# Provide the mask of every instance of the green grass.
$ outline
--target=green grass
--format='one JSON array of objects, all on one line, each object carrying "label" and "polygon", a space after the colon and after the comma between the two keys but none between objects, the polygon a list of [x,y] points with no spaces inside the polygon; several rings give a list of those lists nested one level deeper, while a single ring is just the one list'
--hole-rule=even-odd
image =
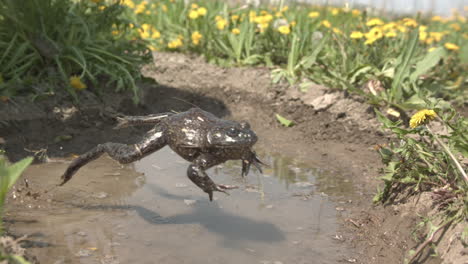
[{"label": "green grass", "polygon": [[[103,86],[112,86],[118,91],[127,89],[133,91],[135,100],[137,100],[137,87],[134,81],[140,77],[140,67],[148,62],[150,58],[144,40],[129,41],[127,33],[130,25],[121,15],[126,9],[117,2],[109,5],[104,9],[90,1],[52,0],[34,0],[22,1],[6,0],[0,2],[0,50],[4,51],[0,57],[0,95],[9,97],[24,94],[40,95],[45,94],[52,94],[59,89],[66,89],[71,96],[78,100],[78,91],[69,83],[70,77],[77,76],[85,85],[96,93],[100,93]],[[121,30],[118,35],[113,34],[113,30]]]},{"label": "green grass", "polygon": [[[0,235],[4,234],[3,233],[3,213],[6,197],[9,191],[14,184],[18,179],[24,170],[30,165],[34,158],[26,158],[20,161],[10,165],[7,162],[3,152],[0,149]],[[7,252],[4,252],[4,248],[0,248],[0,261],[8,261],[5,263],[20,264],[29,264],[22,256],[12,255]]]},{"label": "green grass", "polygon": [[[258,8],[231,7],[220,1],[200,1],[184,4],[184,1],[134,1],[128,0],[123,2],[130,8],[125,14],[129,20],[133,20],[137,26],[145,25],[159,32],[156,39],[149,36],[144,37],[155,50],[185,52],[204,54],[208,61],[227,66],[266,65],[272,67],[272,79],[277,82],[285,77],[290,83],[306,79],[323,84],[331,88],[352,90],[367,96],[372,103],[392,105],[404,110],[424,107],[423,98],[441,98],[462,102],[468,98],[466,87],[466,75],[468,62],[467,25],[465,18],[458,16],[442,21],[438,18],[421,17],[393,19],[382,17],[378,19],[377,25],[372,24],[376,19],[362,11],[343,8],[306,6],[302,5],[282,6],[262,6]],[[373,80],[378,80],[385,89],[375,94],[370,94],[358,88]],[[201,34],[202,38],[194,43],[191,37],[194,32]],[[192,18],[191,13],[197,12],[203,7],[207,11]],[[363,34],[361,39],[351,38],[353,32],[359,32]],[[169,45],[176,39],[180,40],[178,45]],[[135,31],[136,37],[141,36],[142,31]],[[220,27],[219,20],[227,22]],[[319,16],[309,15],[315,11]]]}]

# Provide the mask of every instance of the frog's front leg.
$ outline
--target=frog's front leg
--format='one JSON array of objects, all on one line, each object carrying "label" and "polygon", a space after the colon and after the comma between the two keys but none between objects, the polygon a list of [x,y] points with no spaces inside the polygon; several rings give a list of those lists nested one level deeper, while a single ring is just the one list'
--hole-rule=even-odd
[{"label": "frog's front leg", "polygon": [[103,154],[106,153],[112,158],[122,164],[130,163],[140,159],[164,147],[167,143],[163,130],[157,127],[156,128],[148,132],[142,141],[136,144],[130,145],[110,142],[99,145],[75,159],[69,166],[61,178],[62,180],[60,186],[64,184],[71,179],[74,174],[83,166],[99,157]]},{"label": "frog's front leg", "polygon": [[206,174],[205,170],[206,170],[222,162],[218,160],[213,156],[208,154],[202,154],[196,158],[188,168],[187,173],[190,180],[205,192],[208,193],[210,201],[214,200],[213,199],[213,191],[223,192],[227,194],[226,190],[239,188],[237,186],[233,186],[221,184],[215,184],[210,177]]}]

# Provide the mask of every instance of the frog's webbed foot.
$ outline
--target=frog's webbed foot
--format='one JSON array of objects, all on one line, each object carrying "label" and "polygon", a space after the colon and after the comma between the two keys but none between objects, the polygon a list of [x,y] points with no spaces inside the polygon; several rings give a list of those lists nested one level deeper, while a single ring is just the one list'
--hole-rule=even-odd
[{"label": "frog's webbed foot", "polygon": [[248,156],[247,158],[242,160],[242,174],[241,174],[244,178],[247,174],[248,175],[250,168],[251,165],[254,165],[260,173],[263,173],[261,166],[261,165],[265,165],[262,161],[261,162],[254,151],[251,151]]}]

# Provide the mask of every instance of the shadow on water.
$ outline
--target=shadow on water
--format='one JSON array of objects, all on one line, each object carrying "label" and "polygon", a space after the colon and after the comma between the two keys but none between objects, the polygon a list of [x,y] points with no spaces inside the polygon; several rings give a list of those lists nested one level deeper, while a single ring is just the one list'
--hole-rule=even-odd
[{"label": "shadow on water", "polygon": [[[134,211],[143,219],[148,223],[157,225],[170,224],[180,225],[191,224],[199,224],[209,231],[222,236],[227,243],[243,240],[270,242],[283,241],[285,237],[282,231],[275,225],[266,221],[260,221],[237,215],[228,212],[219,207],[216,201],[212,202],[204,201],[197,204],[189,213],[176,215],[168,217],[164,217],[157,213],[142,206],[136,205],[73,205],[76,207],[87,210],[121,210]],[[146,185],[156,194],[163,197],[173,200],[183,201],[194,197],[172,194],[153,184]]]}]

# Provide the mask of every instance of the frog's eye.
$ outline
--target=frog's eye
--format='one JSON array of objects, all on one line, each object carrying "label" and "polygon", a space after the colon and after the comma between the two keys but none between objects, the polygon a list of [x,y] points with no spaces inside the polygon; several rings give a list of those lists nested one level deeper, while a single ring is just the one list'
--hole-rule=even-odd
[{"label": "frog's eye", "polygon": [[240,123],[241,128],[244,129],[250,129],[250,124],[248,122],[244,121]]},{"label": "frog's eye", "polygon": [[239,130],[234,127],[230,127],[232,128],[227,129],[226,134],[227,135],[231,137],[234,137],[238,135],[239,134]]}]

